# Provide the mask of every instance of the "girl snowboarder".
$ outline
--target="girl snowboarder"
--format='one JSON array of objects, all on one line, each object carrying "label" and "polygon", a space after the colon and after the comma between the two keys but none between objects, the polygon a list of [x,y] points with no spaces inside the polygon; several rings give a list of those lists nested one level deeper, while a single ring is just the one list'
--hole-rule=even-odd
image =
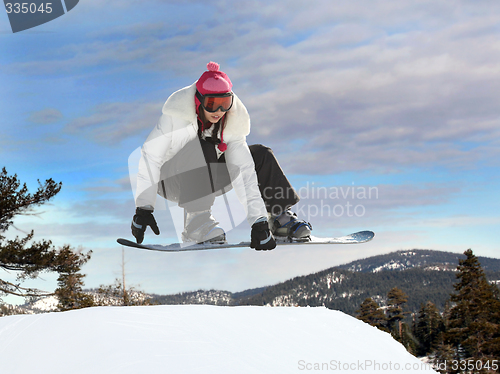
[{"label": "girl snowboarder", "polygon": [[198,81],[172,94],[163,105],[161,118],[142,147],[137,180],[136,201],[136,212],[132,221],[132,232],[138,243],[143,241],[145,231],[148,225],[158,236],[159,230],[153,214],[157,193],[184,208],[184,231],[181,238],[186,242],[225,242],[225,233],[212,216],[211,210],[215,197],[234,188],[239,200],[245,209],[247,220],[251,227],[251,247],[257,250],[269,250],[276,247],[275,236],[284,236],[297,240],[308,240],[312,228],[310,224],[298,219],[289,209],[299,201],[299,197],[288,181],[271,150],[261,145],[247,146],[246,137],[250,131],[250,118],[244,105],[232,91],[232,84],[228,76],[220,70],[218,63],[210,62]]}]

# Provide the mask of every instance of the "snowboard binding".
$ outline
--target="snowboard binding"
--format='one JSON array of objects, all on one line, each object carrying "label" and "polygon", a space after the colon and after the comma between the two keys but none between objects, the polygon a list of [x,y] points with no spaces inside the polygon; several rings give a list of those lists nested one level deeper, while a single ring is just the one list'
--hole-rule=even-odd
[{"label": "snowboard binding", "polygon": [[306,242],[311,241],[311,237],[312,225],[308,222],[298,219],[297,214],[287,209],[285,212],[278,216],[271,216],[270,221],[270,228],[277,241],[290,242]]}]

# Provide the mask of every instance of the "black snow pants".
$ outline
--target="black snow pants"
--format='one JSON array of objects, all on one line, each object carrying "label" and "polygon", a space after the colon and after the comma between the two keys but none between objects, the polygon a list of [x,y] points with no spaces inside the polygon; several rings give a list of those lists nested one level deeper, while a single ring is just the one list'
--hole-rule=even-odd
[{"label": "black snow pants", "polygon": [[[208,140],[196,139],[187,144],[170,160],[163,165],[161,172],[161,180],[158,187],[158,193],[168,200],[176,202],[188,212],[207,210],[214,204],[215,197],[227,192],[232,188],[228,168],[235,166],[227,165],[224,154],[219,159],[214,144]],[[290,184],[271,149],[262,145],[258,144],[249,146],[250,151],[254,161],[260,191],[268,212],[274,215],[278,215],[299,201],[299,196]]]}]

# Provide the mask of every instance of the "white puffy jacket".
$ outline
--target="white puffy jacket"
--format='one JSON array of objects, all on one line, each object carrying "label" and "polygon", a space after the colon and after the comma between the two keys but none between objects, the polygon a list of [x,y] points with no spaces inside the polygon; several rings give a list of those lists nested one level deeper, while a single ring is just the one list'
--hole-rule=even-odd
[{"label": "white puffy jacket", "polygon": [[[172,94],[164,104],[159,122],[149,135],[142,148],[137,178],[136,197],[136,207],[155,206],[157,192],[156,187],[160,179],[160,170],[163,164],[168,161],[189,142],[197,137],[198,122],[194,100],[196,89],[195,83]],[[240,171],[235,173],[233,168],[229,167],[231,181],[239,200],[245,209],[248,223],[252,225],[259,217],[267,217],[267,212],[258,187],[258,183],[253,160],[245,138],[250,133],[250,119],[246,108],[235,94],[232,108],[228,111],[224,131],[224,142],[228,145],[225,154],[226,163],[237,166]]]}]

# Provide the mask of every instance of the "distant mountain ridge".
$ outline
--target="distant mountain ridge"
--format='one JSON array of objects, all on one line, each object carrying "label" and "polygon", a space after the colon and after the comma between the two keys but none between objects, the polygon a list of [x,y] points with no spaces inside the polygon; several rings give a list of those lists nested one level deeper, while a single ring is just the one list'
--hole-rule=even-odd
[{"label": "distant mountain ridge", "polygon": [[[377,272],[387,270],[405,270],[417,267],[429,270],[455,271],[458,264],[459,260],[466,257],[462,254],[430,250],[412,249],[414,250],[402,250],[385,254],[354,261],[348,264],[337,266],[340,269],[344,269],[356,272]],[[500,259],[477,256],[484,270],[496,272],[500,271]]]},{"label": "distant mountain ridge", "polygon": [[[443,311],[456,281],[455,272],[460,259],[466,257],[462,254],[429,250],[414,249],[389,253],[354,261],[347,264],[334,267],[312,274],[298,277],[267,287],[235,293],[214,290],[189,292],[175,295],[158,296],[154,299],[161,304],[190,304],[195,303],[221,305],[257,305],[280,306],[323,306],[355,315],[359,306],[367,297],[371,297],[381,305],[385,305],[387,292],[394,287],[402,289],[409,297],[407,306],[410,311],[416,312],[424,302],[430,301]],[[500,259],[478,257],[490,281],[497,283],[500,279]],[[213,298],[218,293],[223,293],[223,298]]]}]

